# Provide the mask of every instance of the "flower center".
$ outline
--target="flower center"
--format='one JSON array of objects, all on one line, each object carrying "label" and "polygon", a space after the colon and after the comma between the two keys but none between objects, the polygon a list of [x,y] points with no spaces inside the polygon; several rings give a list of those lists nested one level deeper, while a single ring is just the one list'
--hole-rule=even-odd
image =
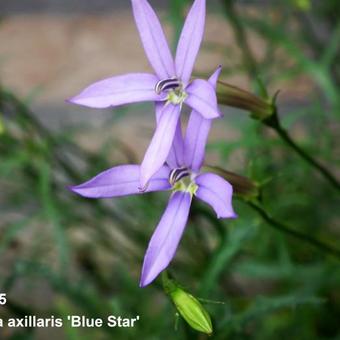
[{"label": "flower center", "polygon": [[162,80],[157,83],[155,87],[155,90],[157,94],[161,94],[163,92],[167,92],[167,96],[166,99],[167,103],[171,103],[175,105],[177,105],[182,104],[187,97],[187,95],[184,89],[183,83],[178,78],[174,77]]},{"label": "flower center", "polygon": [[170,173],[169,178],[169,182],[172,186],[173,191],[179,191],[188,192],[192,195],[193,195],[197,192],[198,187],[192,178],[192,174],[190,170],[185,167],[181,167],[183,168],[179,168],[173,169]]}]

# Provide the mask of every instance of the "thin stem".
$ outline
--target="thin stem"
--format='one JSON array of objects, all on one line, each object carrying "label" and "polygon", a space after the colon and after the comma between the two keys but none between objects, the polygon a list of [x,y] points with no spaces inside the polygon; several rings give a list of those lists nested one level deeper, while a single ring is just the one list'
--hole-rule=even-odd
[{"label": "thin stem", "polygon": [[340,260],[340,250],[328,245],[301,232],[292,229],[280,222],[271,217],[261,206],[253,202],[248,201],[247,204],[256,211],[257,211],[262,218],[272,227],[278,230],[294,237],[304,242],[309,244],[323,252],[327,253],[335,257]]},{"label": "thin stem", "polygon": [[[242,24],[238,17],[234,4],[234,0],[221,0],[226,10],[226,14],[234,31],[236,39],[241,49],[243,57],[243,61],[249,77],[252,79],[256,78],[259,88],[266,92],[266,89],[258,77],[258,73],[256,60],[252,53],[248,43],[246,33]],[[285,130],[284,130],[281,125],[276,111],[269,119],[268,121],[264,121],[265,124],[273,128],[286,144],[290,147],[302,158],[319,172],[335,189],[340,190],[340,184],[331,172],[312,157],[296,144]]]},{"label": "thin stem", "polygon": [[[53,159],[64,172],[72,181],[77,182],[85,181],[80,172],[75,169],[63,156],[63,155],[56,150],[59,145],[58,140],[52,135],[48,129],[44,127],[27,106],[18,98],[10,92],[3,89],[0,84],[0,111],[6,112],[6,105],[10,105],[14,107],[14,111],[18,113],[23,118],[29,122],[40,137],[46,140],[51,147],[50,151],[53,156],[49,159]],[[82,201],[89,206],[94,208],[98,213],[113,219],[122,225],[126,225],[127,221],[121,214],[117,214],[116,212],[104,205],[99,201],[90,201],[86,200]],[[30,177],[36,178],[36,172],[32,172]],[[87,155],[83,154],[86,160],[90,158]]]},{"label": "thin stem", "polygon": [[[55,139],[51,134],[48,129],[45,128],[30,110],[24,103],[13,94],[0,88],[0,107],[2,103],[1,100],[2,100],[11,104],[15,107],[16,112],[19,112],[21,116],[28,120],[34,127],[40,136],[48,141],[52,147],[56,147],[59,145]],[[55,152],[55,156],[59,163],[70,176],[73,180],[80,181],[82,180],[82,178],[77,171],[74,170],[68,163],[59,153]]]},{"label": "thin stem", "polygon": [[274,129],[284,142],[290,147],[302,158],[320,173],[335,189],[340,190],[340,184],[333,174],[316,160],[312,157],[293,141],[293,140],[287,132],[282,126],[279,120],[277,113],[275,112],[267,121],[263,121],[266,125]]}]

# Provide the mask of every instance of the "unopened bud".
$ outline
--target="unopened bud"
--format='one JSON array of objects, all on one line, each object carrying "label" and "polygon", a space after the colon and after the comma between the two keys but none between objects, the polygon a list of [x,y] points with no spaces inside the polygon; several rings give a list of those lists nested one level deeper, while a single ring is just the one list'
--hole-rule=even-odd
[{"label": "unopened bud", "polygon": [[176,308],[178,312],[189,325],[194,329],[198,331],[209,335],[213,333],[213,329],[211,319],[208,313],[201,304],[195,297],[188,293],[179,286],[178,283],[171,279],[170,280],[165,272],[163,276],[163,286],[165,291],[170,297]]},{"label": "unopened bud", "polygon": [[212,166],[206,165],[203,169],[217,174],[223,178],[230,183],[233,187],[234,193],[244,199],[249,200],[253,199],[258,198],[260,194],[259,185],[248,178],[243,176],[238,175],[232,172],[228,171],[216,166]]},{"label": "unopened bud", "polygon": [[251,93],[229,84],[219,81],[217,88],[217,96],[219,104],[225,105],[242,109],[249,111],[253,119],[263,120],[267,119],[275,113],[275,108],[274,101],[268,100],[263,99]]}]

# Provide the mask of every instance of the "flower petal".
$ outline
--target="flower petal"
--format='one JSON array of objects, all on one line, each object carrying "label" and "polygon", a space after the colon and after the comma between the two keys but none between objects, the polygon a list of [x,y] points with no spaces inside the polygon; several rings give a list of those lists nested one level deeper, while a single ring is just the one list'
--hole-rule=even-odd
[{"label": "flower petal", "polygon": [[216,213],[218,218],[235,218],[237,217],[233,209],[232,204],[232,197],[233,189],[231,185],[225,180],[221,177],[215,174],[210,173],[206,173],[198,176],[195,181],[199,187],[195,195],[200,199],[212,206]]},{"label": "flower petal", "polygon": [[211,119],[216,118],[221,116],[220,110],[219,110],[218,106],[216,93],[214,87],[207,81],[200,79],[196,79],[190,83],[190,84],[186,89],[188,96],[185,101],[186,104],[199,113],[206,119]]},{"label": "flower petal", "polygon": [[189,193],[181,192],[175,192],[170,199],[167,207],[149,243],[144,259],[141,278],[140,282],[140,286],[143,287],[151,283],[169,264],[174,256],[183,233],[188,219],[191,202],[191,196]]},{"label": "flower petal", "polygon": [[164,109],[165,105],[166,105],[165,102],[162,102],[158,101],[160,102],[155,102],[155,107],[156,119],[157,125],[159,122]]},{"label": "flower petal", "polygon": [[[197,172],[199,171],[204,161],[205,149],[212,122],[212,120],[203,118],[201,114],[197,113],[196,111],[192,111],[189,120],[186,132],[184,144],[184,148],[185,162],[186,166]],[[216,90],[217,81],[219,77],[221,71],[221,67],[219,67],[210,78],[209,82]]]},{"label": "flower petal", "polygon": [[131,103],[145,101],[155,101],[162,100],[162,97],[155,92],[155,87],[159,79],[155,75],[144,73],[136,73],[134,74],[127,74],[105,79],[97,82],[84,89],[80,94],[68,100],[69,102],[95,108],[106,108],[112,106],[116,106]]},{"label": "flower petal", "polygon": [[212,75],[210,77],[208,80],[208,81],[213,87],[215,91],[216,91],[218,79],[219,79],[222,69],[222,67],[223,66],[219,65]]},{"label": "flower petal", "polygon": [[179,105],[168,104],[164,108],[162,113],[154,135],[144,157],[143,161],[141,165],[141,171],[140,182],[141,188],[145,188],[147,184],[150,179],[164,164],[168,156],[173,142],[178,121],[181,109]]},{"label": "flower petal", "polygon": [[[87,182],[77,186],[69,187],[72,191],[84,197],[93,198],[107,198],[116,197],[140,193],[139,189],[140,167],[139,165],[123,165],[114,167],[99,174]],[[153,176],[146,191],[149,192],[167,190],[171,188],[168,180],[170,169],[166,166],[164,166]]]},{"label": "flower petal", "polygon": [[[184,164],[184,144],[183,137],[180,119],[177,124],[176,130],[172,146],[169,152],[169,154],[167,158],[167,163],[171,168],[182,167]],[[161,116],[163,112],[165,106],[164,102],[157,102],[155,105],[156,115],[156,119],[158,125]]]},{"label": "flower petal", "polygon": [[160,79],[166,79],[175,76],[175,68],[174,63],[169,46],[158,18],[156,14],[150,5],[146,0],[132,0],[132,4],[135,20],[145,52],[151,65]]},{"label": "flower petal", "polygon": [[195,111],[192,111],[189,120],[186,132],[185,141],[185,160],[186,166],[196,172],[200,170],[204,160],[206,143],[208,138],[209,132],[212,124],[212,120],[203,118],[200,114]]},{"label": "flower petal", "polygon": [[175,134],[172,146],[169,153],[167,160],[167,162],[171,168],[178,168],[183,166],[184,164],[184,144],[181,126],[181,122],[179,118],[177,125]]},{"label": "flower petal", "polygon": [[206,8],[206,0],[196,0],[193,5],[186,19],[179,41],[177,49],[175,61],[177,76],[182,80],[185,85],[189,82],[197,55],[203,38],[205,22]]}]

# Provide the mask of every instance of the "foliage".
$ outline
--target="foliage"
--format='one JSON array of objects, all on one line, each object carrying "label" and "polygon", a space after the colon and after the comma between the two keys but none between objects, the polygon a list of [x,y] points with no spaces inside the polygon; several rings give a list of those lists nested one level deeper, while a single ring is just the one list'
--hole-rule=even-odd
[{"label": "foliage", "polygon": [[[230,50],[241,54],[237,64],[224,68],[223,80],[228,81],[228,75],[236,72],[249,78],[253,86],[252,92],[265,100],[272,97],[277,91],[276,84],[284,82],[292,91],[302,77],[312,85],[309,96],[300,107],[293,105],[283,111],[279,94],[276,106],[280,128],[267,121],[253,119],[244,111],[227,108],[225,118],[219,123],[229,125],[238,132],[238,139],[231,141],[227,136],[209,144],[209,151],[218,154],[218,167],[246,176],[259,186],[261,195],[256,201],[239,198],[234,202],[239,218],[232,221],[216,220],[211,211],[201,204],[195,204],[183,241],[170,271],[182,285],[197,297],[223,303],[204,303],[213,320],[215,331],[211,339],[279,339],[287,336],[293,339],[334,339],[340,337],[340,296],[339,187],[320,171],[319,165],[335,179],[340,161],[337,139],[339,123],[340,91],[339,45],[340,29],[338,1],[272,1],[265,7],[255,0],[249,5],[231,0],[223,0],[212,4],[209,11],[225,18],[234,32],[236,44],[206,44],[207,51],[218,48],[224,52],[226,61]],[[165,197],[158,194],[120,199],[113,202],[84,200],[69,193],[66,186],[82,182],[105,168],[111,167],[106,157],[107,147],[103,145],[102,152],[94,153],[85,150],[74,139],[72,130],[53,132],[44,127],[25,102],[8,89],[0,87],[0,170],[1,195],[0,248],[1,258],[0,292],[7,291],[9,300],[5,308],[0,308],[0,317],[31,315],[86,315],[90,317],[104,317],[108,315],[142,316],[138,326],[130,329],[63,329],[64,337],[70,339],[136,339],[176,339],[181,338],[202,339],[202,335],[194,332],[181,320],[175,331],[175,310],[162,290],[160,281],[145,289],[138,288],[138,279],[144,248],[165,204]],[[168,17],[177,36],[183,20],[186,1],[169,1]],[[39,330],[5,330],[11,339],[38,339]],[[121,153],[119,161],[138,157],[119,140],[112,140],[109,145]],[[250,41],[254,34],[264,42],[265,50],[261,58],[254,58]],[[42,295],[51,296],[49,303],[38,304],[31,297]],[[323,27],[325,33],[321,37],[317,27]],[[232,162],[236,156],[242,161]]]}]

